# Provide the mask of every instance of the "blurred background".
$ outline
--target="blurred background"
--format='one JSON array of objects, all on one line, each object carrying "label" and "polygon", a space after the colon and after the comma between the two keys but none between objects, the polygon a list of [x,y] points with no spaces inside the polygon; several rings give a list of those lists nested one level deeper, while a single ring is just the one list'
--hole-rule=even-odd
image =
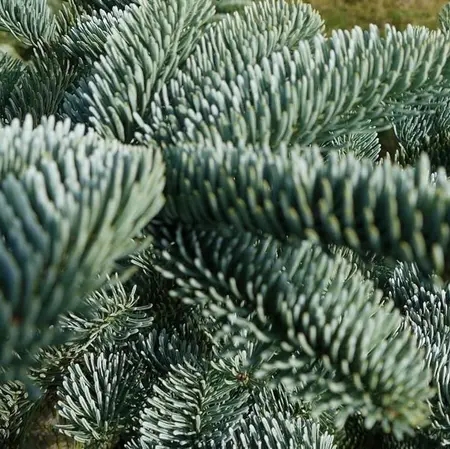
[{"label": "blurred background", "polygon": [[336,28],[351,28],[356,25],[367,27],[371,22],[379,26],[389,23],[400,29],[404,29],[407,24],[424,25],[431,28],[436,28],[438,25],[437,17],[439,10],[448,2],[445,0],[304,0],[305,3],[310,3],[313,7],[319,11],[326,22],[327,29]]}]

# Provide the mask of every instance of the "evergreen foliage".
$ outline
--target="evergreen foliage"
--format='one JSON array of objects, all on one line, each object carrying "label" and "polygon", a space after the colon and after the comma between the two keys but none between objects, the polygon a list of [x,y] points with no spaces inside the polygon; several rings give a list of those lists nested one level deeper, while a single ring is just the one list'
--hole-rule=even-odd
[{"label": "evergreen foliage", "polygon": [[[450,168],[450,3],[439,15],[441,30],[413,27],[326,32],[321,16],[310,5],[293,0],[0,0],[0,349],[0,448],[51,448],[50,437],[57,433],[66,447],[112,449],[259,449],[415,449],[450,447],[450,183],[447,173]],[[391,157],[383,155],[378,132],[393,128],[400,147]]]}]

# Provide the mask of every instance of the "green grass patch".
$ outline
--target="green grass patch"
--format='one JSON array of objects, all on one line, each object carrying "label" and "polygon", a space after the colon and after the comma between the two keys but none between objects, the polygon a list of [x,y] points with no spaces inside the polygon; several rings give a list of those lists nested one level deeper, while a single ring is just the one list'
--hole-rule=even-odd
[{"label": "green grass patch", "polygon": [[320,12],[326,23],[327,29],[340,28],[348,29],[358,25],[366,29],[371,23],[382,27],[386,24],[389,23],[395,26],[399,29],[404,29],[408,24],[423,25],[432,28],[437,28],[438,24],[438,14],[440,10],[448,1],[442,0],[308,0],[304,3],[309,3]]}]

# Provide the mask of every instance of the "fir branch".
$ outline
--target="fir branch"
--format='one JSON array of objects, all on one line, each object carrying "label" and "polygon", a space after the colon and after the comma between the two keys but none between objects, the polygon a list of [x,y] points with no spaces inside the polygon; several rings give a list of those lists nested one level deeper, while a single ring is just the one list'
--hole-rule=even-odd
[{"label": "fir branch", "polygon": [[2,376],[23,379],[24,371],[37,350],[43,345],[57,342],[61,337],[60,329],[55,326],[61,314],[79,307],[83,296],[101,285],[106,274],[114,269],[115,260],[142,247],[142,243],[131,240],[162,207],[163,170],[161,157],[157,151],[124,148],[111,142],[103,141],[90,132],[85,137],[83,126],[69,134],[70,123],[57,123],[52,118],[35,128],[28,116],[23,126],[15,119],[10,126],[0,129],[0,202],[3,212],[0,217],[1,293],[2,300],[1,319],[5,324],[0,331],[2,366],[8,371]]},{"label": "fir branch", "polygon": [[439,13],[438,19],[439,19],[440,28],[445,32],[448,33],[450,30],[450,3],[448,3],[444,5]]},{"label": "fir branch", "polygon": [[174,366],[166,378],[162,380],[160,386],[155,386],[153,395],[148,400],[141,418],[141,440],[151,446],[158,444],[165,448],[200,447],[225,442],[230,439],[230,432],[247,408],[247,394],[232,395],[233,386],[222,383],[221,377],[213,370],[204,365],[200,361],[193,365],[186,363]]},{"label": "fir branch", "polygon": [[[240,52],[225,54],[220,64],[228,68],[226,77],[216,70],[201,71],[202,58],[209,60],[208,52],[196,53],[190,64],[190,70],[186,73],[178,71],[171,82],[165,85],[155,97],[147,123],[135,115],[143,130],[140,140],[154,140],[164,145],[186,142],[209,142],[221,139],[235,143],[268,144],[275,149],[283,143],[309,145],[313,143],[322,144],[336,137],[361,130],[366,127],[382,129],[408,112],[405,106],[427,101],[435,95],[440,87],[448,89],[450,64],[447,59],[450,43],[443,33],[409,27],[402,33],[388,26],[382,39],[376,26],[367,31],[355,27],[351,32],[335,31],[330,39],[317,35],[312,44],[303,40],[293,52],[286,47],[247,65],[240,63]],[[410,58],[417,61],[410,65]],[[236,66],[242,70],[232,70]]]},{"label": "fir branch", "polygon": [[[56,33],[56,23],[55,14],[48,4],[48,0],[0,0],[0,31],[8,32],[24,45],[31,47],[42,41],[49,42],[53,39]],[[39,20],[35,19],[39,16]]]},{"label": "fir branch", "polygon": [[448,155],[448,151],[450,147],[450,136],[448,129],[450,122],[450,102],[448,98],[444,98],[435,105],[424,105],[413,109],[415,114],[411,116],[406,116],[397,122],[394,128],[396,136],[400,144],[400,148],[396,155],[396,161],[403,165],[414,164],[419,158],[421,153],[425,153],[429,156],[431,167],[433,171],[437,170],[441,166],[448,170],[450,169],[450,161]]},{"label": "fir branch", "polygon": [[378,161],[381,151],[381,146],[377,132],[368,132],[360,134],[350,134],[338,137],[332,140],[321,148],[328,152],[337,151],[340,155],[353,154],[355,158],[360,159],[367,158],[374,162]]},{"label": "fir branch", "polygon": [[67,422],[56,426],[63,433],[72,437],[77,441],[90,445],[95,444],[95,448],[109,448],[116,443],[127,422],[127,411],[132,405],[129,399],[132,395],[132,390],[139,388],[139,373],[138,366],[129,363],[125,354],[118,352],[117,353],[96,355],[92,353],[85,355],[83,364],[75,364],[69,368],[69,373],[59,390],[58,413]]},{"label": "fir branch", "polygon": [[105,53],[105,45],[117,26],[124,17],[136,10],[137,5],[132,2],[125,10],[114,8],[108,13],[103,9],[93,10],[92,15],[81,14],[75,24],[61,38],[58,47],[58,52],[73,65],[77,66],[76,75],[64,93],[58,108],[58,114],[62,117],[78,117],[78,123],[88,124],[91,113],[86,107],[83,92],[90,90],[87,81],[92,72],[94,62],[100,59]]},{"label": "fir branch", "polygon": [[14,86],[17,84],[23,73],[26,69],[26,65],[20,61],[11,57],[9,54],[5,53],[0,56],[0,121],[1,125],[6,124],[6,115],[5,113],[6,105],[10,102],[11,94],[14,90]]},{"label": "fir branch", "polygon": [[111,346],[129,341],[132,336],[149,328],[153,322],[153,317],[147,312],[152,306],[137,306],[138,297],[135,296],[135,288],[129,293],[125,291],[124,287],[116,275],[114,282],[107,275],[108,289],[104,288],[89,295],[84,300],[83,312],[75,313],[69,313],[61,318],[59,325],[61,329],[66,331],[71,335],[70,344],[80,347],[81,352],[89,349],[104,350]]},{"label": "fir branch", "polygon": [[61,46],[67,53],[73,57],[79,58],[89,63],[97,60],[104,51],[104,47],[110,35],[122,18],[126,15],[130,14],[137,6],[131,6],[125,10],[115,8],[110,12],[106,12],[102,10],[95,12],[91,15],[81,15],[77,20],[73,27],[68,30],[67,34],[61,37]]},{"label": "fir branch", "polygon": [[0,441],[5,449],[12,449],[19,446],[25,432],[28,428],[30,424],[28,418],[32,415],[34,405],[28,396],[26,390],[20,382],[7,382],[0,385]]},{"label": "fir branch", "polygon": [[420,276],[415,266],[411,264],[399,264],[390,280],[390,287],[389,296],[394,299],[397,306],[405,315],[405,326],[410,327],[418,339],[419,346],[425,348],[427,365],[431,368],[433,375],[433,385],[437,388],[438,394],[431,402],[430,407],[432,414],[432,423],[435,439],[439,435],[439,440],[445,446],[450,444],[450,380],[449,376],[450,366],[450,311],[448,300],[450,293],[450,284],[440,288],[429,279]]},{"label": "fir branch", "polygon": [[277,448],[294,449],[298,448],[307,449],[337,449],[337,447],[333,442],[333,437],[325,432],[321,432],[320,426],[313,422],[301,419],[286,419],[282,414],[273,416],[262,416],[254,415],[246,420],[242,420],[239,428],[233,431],[233,444],[228,446],[227,449],[268,449]]},{"label": "fir branch", "polygon": [[[0,122],[0,157],[0,380],[24,380],[0,384],[0,446],[10,449],[37,444],[36,423],[55,424],[55,395],[59,392],[59,429],[91,448],[252,448],[401,449],[445,447],[450,441],[449,287],[438,275],[450,280],[450,183],[440,166],[449,167],[447,134],[450,82],[449,7],[442,8],[440,32],[418,27],[339,31],[324,37],[322,17],[308,5],[288,0],[0,0],[0,44],[11,52],[0,59]],[[394,165],[384,160],[376,132],[394,124],[402,145]],[[34,401],[29,379],[43,394]],[[74,120],[56,123],[53,114]]]},{"label": "fir branch", "polygon": [[176,67],[187,58],[201,35],[202,29],[214,13],[213,0],[199,0],[193,1],[177,0],[172,4],[162,0],[151,2],[141,0],[137,8],[130,9],[129,14],[125,15],[110,36],[105,46],[105,57],[94,64],[94,69],[84,83],[88,90],[78,92],[80,97],[77,109],[64,110],[73,121],[78,122],[89,111],[90,123],[100,135],[114,137],[124,142],[131,142],[136,129],[133,120],[133,113],[144,114],[147,109],[153,95],[173,73]]},{"label": "fir branch", "polygon": [[[279,245],[274,241],[267,245],[255,245],[255,239],[246,233],[233,237],[223,237],[215,231],[196,232],[184,227],[172,228],[155,228],[164,256],[172,265],[163,269],[166,276],[177,278],[177,285],[172,294],[187,301],[200,303],[205,314],[212,314],[231,326],[223,328],[225,332],[238,328],[248,329],[251,335],[272,347],[270,358],[262,354],[263,363],[258,376],[265,377],[272,375],[286,385],[299,388],[307,401],[319,396],[324,408],[342,406],[336,419],[342,424],[349,415],[359,410],[363,411],[369,428],[379,421],[385,431],[393,431],[397,437],[416,426],[425,424],[428,410],[426,402],[433,392],[429,389],[430,375],[424,368],[422,353],[417,349],[415,339],[407,332],[395,332],[401,324],[400,314],[389,305],[380,309],[378,295],[373,293],[373,285],[358,273],[351,274],[351,268],[343,260],[327,258],[319,249],[305,243],[299,250],[287,249],[276,256]],[[323,364],[324,371],[315,373],[308,364],[316,360]],[[177,243],[172,247],[167,244],[172,241]],[[317,403],[316,411],[322,410]]]},{"label": "fir branch", "polygon": [[264,57],[268,57],[273,52],[279,51],[286,47],[293,52],[302,40],[312,41],[315,36],[323,30],[323,21],[318,13],[308,4],[275,0],[261,0],[253,2],[239,14],[229,14],[216,26],[208,29],[201,38],[185,65],[177,70],[175,78],[183,73],[201,73],[206,75],[211,71],[217,72],[228,81],[232,80],[250,64],[260,63]]},{"label": "fir branch", "polygon": [[65,92],[68,88],[78,76],[79,68],[78,64],[72,61],[62,53],[39,45],[34,48],[34,57],[25,68],[20,77],[15,84],[9,96],[9,100],[4,109],[6,121],[10,122],[14,119],[24,120],[26,115],[31,115],[34,123],[38,124],[43,116],[50,116],[57,113],[60,103],[64,96]]},{"label": "fir branch", "polygon": [[307,238],[326,244],[345,245],[364,256],[366,252],[409,262],[415,261],[424,272],[435,271],[446,276],[450,274],[450,229],[447,223],[449,211],[450,185],[441,171],[436,185],[429,184],[430,175],[428,159],[424,157],[415,169],[404,170],[387,162],[375,167],[368,160],[358,161],[350,155],[344,158],[331,154],[326,162],[315,149],[302,150],[295,147],[274,155],[268,148],[238,147],[217,142],[215,146],[186,145],[167,148],[164,153],[167,169],[167,181],[166,188],[167,202],[160,219],[167,222],[177,221],[203,228],[234,226],[238,230],[267,233],[281,240],[291,240]]},{"label": "fir branch", "polygon": [[169,334],[165,328],[160,331],[155,329],[145,335],[141,335],[138,341],[133,344],[133,351],[137,360],[141,361],[151,375],[160,379],[169,373],[172,367],[187,362],[192,364],[205,352],[200,350],[201,346],[196,342],[192,335],[183,335],[173,331]]},{"label": "fir branch", "polygon": [[[84,351],[78,346],[70,345],[70,343],[45,346],[38,351],[33,364],[29,370],[29,376],[34,383],[44,392],[54,392],[62,383],[70,365],[74,363],[81,363],[84,355],[88,351]],[[65,339],[70,339],[67,335]]]}]

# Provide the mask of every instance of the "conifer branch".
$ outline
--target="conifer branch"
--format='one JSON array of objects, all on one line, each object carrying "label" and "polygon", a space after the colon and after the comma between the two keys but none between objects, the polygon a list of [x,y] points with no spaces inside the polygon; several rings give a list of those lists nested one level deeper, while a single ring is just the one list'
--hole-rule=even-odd
[{"label": "conifer branch", "polygon": [[92,133],[85,134],[82,126],[69,133],[70,122],[55,124],[54,118],[49,119],[35,129],[29,115],[22,126],[16,118],[10,126],[0,129],[0,202],[3,212],[0,217],[1,301],[0,319],[5,323],[0,332],[3,378],[23,379],[24,371],[31,363],[35,353],[41,346],[61,340],[60,330],[55,327],[61,313],[80,307],[82,296],[101,286],[107,273],[115,269],[115,260],[140,248],[143,243],[132,240],[140,230],[162,207],[163,168],[160,154],[156,151],[124,147],[117,143],[102,140]]},{"label": "conifer branch", "polygon": [[450,185],[444,173],[440,171],[437,184],[431,185],[428,159],[424,156],[417,168],[405,170],[387,162],[375,167],[369,160],[357,161],[351,154],[343,159],[332,153],[325,162],[317,149],[290,148],[290,153],[284,148],[280,154],[273,154],[268,148],[238,147],[217,142],[215,146],[189,145],[169,147],[164,151],[167,168],[166,205],[160,217],[162,221],[186,223],[200,229],[231,226],[243,231],[262,232],[282,240],[309,239],[326,244],[344,245],[364,255],[368,252],[408,262],[416,262],[421,270],[448,276],[450,272],[450,230],[448,223],[450,200]]},{"label": "conifer branch", "polygon": [[[163,250],[163,256],[171,263],[160,270],[167,276],[178,280],[171,294],[186,301],[200,303],[205,314],[212,314],[223,322],[224,330],[236,334],[233,328],[248,329],[250,335],[268,345],[273,356],[261,355],[262,366],[256,375],[262,377],[274,376],[285,385],[296,389],[305,401],[320,398],[315,407],[317,412],[324,409],[341,407],[337,419],[337,426],[343,424],[348,416],[360,410],[364,413],[366,427],[371,428],[378,422],[386,432],[393,431],[397,437],[417,426],[423,426],[427,420],[426,400],[433,395],[429,387],[430,375],[424,367],[423,354],[417,349],[415,340],[407,331],[397,331],[401,324],[400,314],[390,305],[380,308],[378,295],[373,293],[373,285],[357,272],[353,272],[342,258],[329,259],[319,248],[305,244],[300,248],[281,248],[274,240],[263,245],[248,234],[224,237],[213,231],[198,232],[185,227],[171,228],[154,227],[154,231]],[[323,370],[316,372],[309,367],[310,362],[321,362]]]}]

